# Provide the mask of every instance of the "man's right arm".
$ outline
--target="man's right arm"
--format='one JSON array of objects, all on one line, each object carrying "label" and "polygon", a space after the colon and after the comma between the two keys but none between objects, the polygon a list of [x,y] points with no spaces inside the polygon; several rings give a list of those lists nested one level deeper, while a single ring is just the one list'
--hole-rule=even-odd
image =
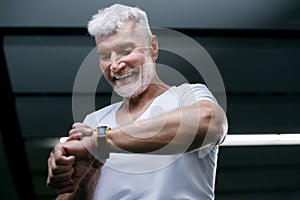
[{"label": "man's right arm", "polygon": [[60,194],[57,198],[58,200],[75,199],[92,199],[100,174],[100,170],[102,163],[93,157],[87,149],[86,144],[81,141],[77,140],[73,140],[60,144],[56,145],[53,151],[52,151],[48,160],[48,174],[47,185],[52,188],[56,188]]}]

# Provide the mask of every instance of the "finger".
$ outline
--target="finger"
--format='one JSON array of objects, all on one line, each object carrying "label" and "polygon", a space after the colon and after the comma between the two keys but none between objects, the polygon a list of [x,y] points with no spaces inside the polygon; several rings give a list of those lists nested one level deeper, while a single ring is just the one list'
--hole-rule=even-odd
[{"label": "finger", "polygon": [[74,180],[71,178],[68,179],[63,181],[55,181],[57,180],[53,181],[55,180],[50,178],[49,179],[47,182],[47,186],[51,188],[53,188],[60,189],[74,184]]},{"label": "finger", "polygon": [[69,136],[73,134],[74,134],[78,133],[78,129],[76,128],[72,128],[71,130],[70,128],[69,135]]},{"label": "finger", "polygon": [[90,135],[92,130],[89,128],[85,128],[81,127],[79,128],[75,128],[70,130],[69,132],[69,136],[74,135],[78,135],[78,134],[83,136],[87,135],[86,136]]},{"label": "finger", "polygon": [[[65,183],[65,186],[63,187],[58,188],[59,190],[58,189],[59,194],[70,192],[74,192],[77,188],[79,184],[83,177],[87,174],[88,170],[85,172],[81,174],[82,173],[76,174],[75,171],[76,171],[74,167],[74,171],[73,174],[72,179],[67,180],[69,181],[64,181],[60,183],[57,183],[58,186],[63,186]],[[67,184],[72,183],[69,185]]]},{"label": "finger", "polygon": [[77,187],[71,184],[72,185],[65,186],[67,187],[63,187],[59,189],[58,190],[58,194],[71,193],[75,192]]},{"label": "finger", "polygon": [[77,122],[72,125],[72,129],[75,129],[79,131],[83,130],[84,131],[89,130],[93,130],[93,128],[87,125],[82,123]]},{"label": "finger", "polygon": [[66,187],[73,186],[75,186],[74,181],[73,179],[69,179],[64,181],[52,183],[52,181],[50,185],[49,183],[49,187],[51,188],[62,189]]},{"label": "finger", "polygon": [[77,140],[81,140],[83,138],[83,134],[81,133],[75,133],[70,135],[69,135],[68,139],[65,141]]},{"label": "finger", "polygon": [[49,180],[49,183],[54,184],[70,180],[72,177],[74,173],[74,168],[70,168],[69,170],[63,173],[57,174],[51,175],[53,176],[48,176]]},{"label": "finger", "polygon": [[51,157],[49,157],[48,160],[48,171],[47,182],[46,182],[48,187],[51,187],[51,178],[53,175],[51,168],[51,163],[50,165],[51,161]]},{"label": "finger", "polygon": [[74,128],[85,127],[87,128],[90,127],[85,124],[79,122],[75,122],[72,126],[72,128]]},{"label": "finger", "polygon": [[67,173],[72,169],[72,165],[58,165],[54,164],[51,168],[51,172],[53,175],[57,175]]},{"label": "finger", "polygon": [[78,128],[74,128],[69,131],[69,135],[80,133],[85,133],[89,135],[91,131],[92,133],[93,129],[86,127],[76,127]]},{"label": "finger", "polygon": [[64,144],[57,144],[54,149],[52,153],[51,152],[50,157],[54,157],[52,158],[54,159],[56,164],[61,165],[69,165],[74,163],[75,159],[75,157],[73,156],[66,156],[68,155],[66,150],[65,149],[65,145],[66,147],[67,143],[62,143]]},{"label": "finger", "polygon": [[49,174],[51,171],[51,174],[56,175],[63,173],[65,173],[69,171],[72,167],[75,162],[75,156],[71,155],[72,156],[65,157],[69,160],[67,161],[63,160],[62,162],[61,159],[57,160],[53,158],[49,158],[48,162]]},{"label": "finger", "polygon": [[73,181],[70,182],[70,180],[71,180],[75,170],[72,166],[71,168],[63,173],[55,174],[57,173],[49,168],[48,170],[47,185],[49,187],[59,188],[60,187],[64,187],[68,184],[72,183]]},{"label": "finger", "polygon": [[72,179],[67,179],[69,180],[59,182],[55,182],[55,183],[50,182],[51,184],[50,183],[48,187],[52,188],[61,189],[66,187],[71,186],[75,187],[74,182],[74,180]]},{"label": "finger", "polygon": [[57,164],[53,156],[48,158],[48,177],[51,177],[58,174],[67,172],[68,171],[69,171],[72,167],[71,163],[70,165],[57,165]]},{"label": "finger", "polygon": [[76,134],[81,134],[83,136],[89,136],[93,135],[94,131],[95,130],[89,127],[77,127],[79,128],[74,128],[69,131],[69,136]]},{"label": "finger", "polygon": [[75,157],[74,155],[64,156],[54,155],[54,160],[56,165],[73,165],[75,162]]}]

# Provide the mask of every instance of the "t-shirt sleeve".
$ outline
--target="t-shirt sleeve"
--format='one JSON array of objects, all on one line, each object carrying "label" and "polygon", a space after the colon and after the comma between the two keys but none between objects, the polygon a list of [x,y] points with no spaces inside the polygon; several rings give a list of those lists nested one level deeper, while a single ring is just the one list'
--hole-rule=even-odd
[{"label": "t-shirt sleeve", "polygon": [[96,116],[96,114],[94,113],[90,113],[92,114],[88,114],[85,118],[84,117],[83,124],[85,124],[93,128],[96,128],[98,123]]},{"label": "t-shirt sleeve", "polygon": [[183,106],[190,105],[200,100],[207,100],[212,102],[217,103],[217,101],[216,99],[206,86],[207,85],[201,84],[183,84],[182,86],[181,84],[179,91],[180,101],[180,105]]}]

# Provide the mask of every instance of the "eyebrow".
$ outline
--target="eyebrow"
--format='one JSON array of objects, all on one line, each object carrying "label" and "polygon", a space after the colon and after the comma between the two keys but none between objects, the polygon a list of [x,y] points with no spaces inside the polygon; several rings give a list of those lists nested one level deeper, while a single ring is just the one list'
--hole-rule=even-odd
[{"label": "eyebrow", "polygon": [[122,50],[128,48],[134,48],[138,46],[134,43],[132,42],[126,42],[128,43],[123,43],[119,45],[118,45],[113,49],[116,51]]},{"label": "eyebrow", "polygon": [[[124,43],[117,45],[112,48],[114,50],[116,50],[124,48],[133,47],[137,47],[137,45],[135,43],[131,42],[128,42]],[[102,49],[101,50],[101,45],[98,51],[99,53],[99,50],[105,52],[109,52],[106,50],[104,49],[106,48]]]}]

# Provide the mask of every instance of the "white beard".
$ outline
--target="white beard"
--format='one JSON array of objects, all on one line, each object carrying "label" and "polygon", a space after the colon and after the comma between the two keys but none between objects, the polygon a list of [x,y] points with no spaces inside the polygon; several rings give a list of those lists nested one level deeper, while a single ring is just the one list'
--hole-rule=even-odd
[{"label": "white beard", "polygon": [[136,96],[140,94],[147,89],[156,72],[155,71],[155,64],[153,63],[152,62],[151,58],[147,57],[146,63],[144,65],[140,66],[139,67],[139,71],[138,78],[134,81],[129,83],[123,84],[118,85],[118,84],[113,87],[114,91],[119,95],[123,97],[128,98]]}]

